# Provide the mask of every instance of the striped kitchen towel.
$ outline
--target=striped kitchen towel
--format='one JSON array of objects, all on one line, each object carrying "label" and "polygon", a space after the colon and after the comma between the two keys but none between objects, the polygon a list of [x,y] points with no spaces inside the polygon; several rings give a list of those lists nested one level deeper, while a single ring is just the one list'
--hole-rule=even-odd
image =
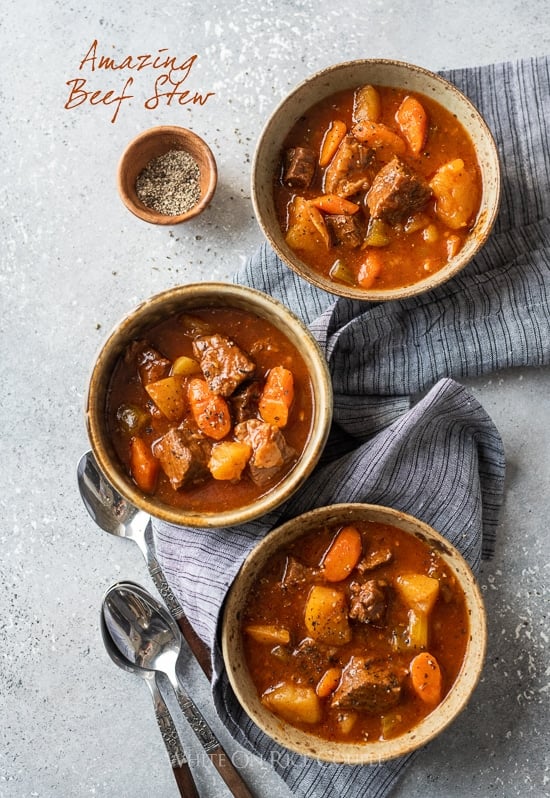
[{"label": "striped kitchen towel", "polygon": [[336,298],[309,285],[284,266],[266,244],[252,257],[234,281],[258,288],[281,300],[306,321],[325,353],[332,377],[335,401],[333,426],[322,463],[297,493],[275,512],[242,527],[201,532],[154,522],[156,552],[167,579],[197,631],[213,650],[213,694],[218,713],[237,741],[272,764],[294,795],[310,798],[338,795],[384,798],[414,755],[375,766],[330,765],[284,752],[244,716],[226,678],[218,642],[220,611],[226,592],[248,551],[275,525],[313,507],[340,501],[363,501],[393,506],[416,516],[435,527],[459,549],[476,572],[482,557],[491,557],[503,493],[505,463],[502,440],[491,418],[459,380],[512,366],[537,366],[550,363],[550,144],[546,121],[550,116],[550,62],[546,57],[442,73],[475,102],[493,132],[502,158],[503,198],[497,223],[486,246],[459,276],[429,293],[401,301],[371,304]]}]

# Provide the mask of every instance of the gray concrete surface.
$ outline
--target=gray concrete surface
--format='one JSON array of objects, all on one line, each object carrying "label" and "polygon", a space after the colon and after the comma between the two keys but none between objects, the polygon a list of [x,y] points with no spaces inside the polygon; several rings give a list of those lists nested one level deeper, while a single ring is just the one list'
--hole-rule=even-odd
[{"label": "gray concrete surface", "polygon": [[[382,56],[407,59],[436,70],[546,54],[550,51],[550,20],[546,2],[509,0],[446,2],[287,0],[164,3],[46,0],[5,0],[0,25],[0,140],[1,144],[0,217],[1,376],[0,497],[0,796],[8,798],[74,798],[97,796],[173,798],[177,794],[145,685],[116,669],[104,653],[98,630],[98,606],[105,588],[122,575],[152,587],[138,549],[95,529],[80,502],[75,475],[76,462],[88,445],[83,420],[83,394],[94,354],[111,326],[142,298],[171,285],[203,278],[227,279],[261,241],[249,197],[250,164],[256,137],[271,108],[303,77],[328,64],[357,57]],[[508,460],[506,496],[495,559],[484,565],[481,579],[489,614],[490,643],[484,676],[468,709],[447,732],[422,753],[394,793],[401,798],[550,796],[548,765],[548,628],[547,619],[550,416],[550,369],[521,369],[470,382],[471,387],[493,417],[504,438]],[[116,163],[127,141],[143,128],[164,122],[190,126],[209,140],[219,164],[219,187],[209,211],[188,226],[156,228],[134,219],[118,200],[115,181]],[[70,81],[85,79],[82,90],[120,94],[130,73],[78,68],[96,39],[99,53],[115,58],[162,50],[182,61],[197,55],[187,82],[194,91],[216,93],[202,105],[144,107],[154,93],[155,71],[133,72],[132,98],[111,104],[86,102],[68,109]],[[235,754],[257,796],[281,798],[289,793],[267,767],[240,752],[214,718],[204,677],[191,662],[183,673],[229,751]],[[227,794],[183,727],[202,797]]]}]

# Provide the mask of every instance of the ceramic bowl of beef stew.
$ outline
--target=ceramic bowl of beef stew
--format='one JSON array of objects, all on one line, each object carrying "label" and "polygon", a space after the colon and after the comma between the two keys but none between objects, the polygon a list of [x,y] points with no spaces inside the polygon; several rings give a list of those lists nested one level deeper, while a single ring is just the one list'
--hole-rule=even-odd
[{"label": "ceramic bowl of beef stew", "polygon": [[347,297],[376,301],[398,299],[424,292],[444,283],[463,269],[486,242],[498,213],[501,182],[499,157],[491,131],[476,108],[453,84],[425,69],[402,61],[368,59],[337,64],[312,75],[291,91],[270,116],[257,142],[252,169],[252,197],[257,220],[272,248],[286,265],[304,279],[329,292]]},{"label": "ceramic bowl of beef stew", "polygon": [[86,408],[87,427],[92,450],[104,475],[124,498],[153,516],[175,524],[196,527],[220,527],[236,525],[263,515],[288,498],[309,475],[323,451],[332,418],[332,387],[325,359],[310,332],[294,314],[272,297],[244,286],[213,281],[171,288],[141,303],[117,325],[100,349],[91,373]]},{"label": "ceramic bowl of beef stew", "polygon": [[338,504],[314,509],[276,528],[251,551],[230,588],[222,621],[222,650],[228,677],[238,702],[255,724],[279,744],[296,753],[329,762],[352,764],[374,763],[402,756],[426,744],[448,726],[468,704],[483,669],[487,637],[484,604],[475,579],[463,557],[443,536],[422,521],[395,509],[370,504]]}]

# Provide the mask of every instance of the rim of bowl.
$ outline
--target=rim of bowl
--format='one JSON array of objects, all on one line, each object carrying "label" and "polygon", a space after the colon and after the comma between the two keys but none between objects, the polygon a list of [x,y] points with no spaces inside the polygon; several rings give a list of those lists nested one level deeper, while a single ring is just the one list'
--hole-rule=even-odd
[{"label": "rim of bowl", "polygon": [[[453,722],[466,706],[481,676],[487,647],[487,622],[483,599],[475,577],[468,564],[458,550],[434,528],[409,514],[388,506],[363,503],[340,503],[320,507],[297,516],[269,532],[249,554],[243,563],[228,592],[222,622],[222,653],[229,681],[242,708],[261,730],[279,744],[296,753],[328,762],[350,764],[371,764],[402,756],[428,743]],[[435,546],[438,552],[456,575],[466,596],[470,621],[469,638],[464,660],[453,685],[441,703],[417,725],[403,734],[389,739],[363,743],[334,743],[308,734],[292,726],[263,707],[250,677],[242,649],[239,622],[242,602],[259,572],[271,554],[283,545],[313,530],[321,524],[348,523],[361,520],[378,521],[396,526]]]},{"label": "rim of bowl", "polygon": [[[469,98],[455,85],[435,72],[409,62],[394,59],[374,58],[347,61],[332,65],[313,73],[297,84],[278,104],[271,113],[261,132],[256,145],[251,169],[251,188],[252,202],[257,221],[269,243],[281,260],[299,276],[317,287],[335,295],[367,301],[385,301],[410,297],[430,290],[448,281],[469,263],[485,243],[497,218],[500,205],[502,179],[499,154],[494,137],[484,118]],[[437,272],[416,283],[393,289],[363,289],[332,281],[302,261],[298,264],[292,261],[300,259],[285,242],[274,211],[271,180],[263,188],[258,179],[260,164],[265,159],[271,168],[265,170],[274,176],[280,157],[280,145],[296,121],[304,112],[304,100],[300,100],[302,94],[310,89],[312,84],[326,87],[327,91],[315,95],[316,99],[307,104],[307,108],[338,90],[360,84],[361,80],[352,81],[352,72],[357,69],[386,70],[386,84],[382,72],[372,80],[373,84],[404,87],[411,83],[410,90],[429,96],[439,90],[444,93],[446,100],[451,99],[453,113],[462,108],[462,113],[456,114],[459,121],[466,129],[475,147],[482,180],[482,195],[479,212],[469,238],[459,253]],[[291,121],[281,130],[279,113],[288,108],[293,109]],[[337,88],[333,88],[329,78],[338,74],[349,74],[349,78]],[[482,146],[481,156],[473,135],[474,127],[478,132]],[[388,81],[388,75],[403,75],[403,81]],[[432,98],[446,108],[446,103],[437,95]],[[416,79],[428,81],[426,86],[416,86]],[[268,218],[271,214],[275,234],[271,231]]]},{"label": "rim of bowl", "polygon": [[[262,516],[290,497],[309,475],[321,456],[330,430],[333,404],[332,386],[328,366],[319,346],[308,329],[298,317],[278,300],[254,288],[225,282],[202,282],[186,284],[162,291],[143,301],[121,319],[102,344],[92,366],[85,405],[85,419],[90,444],[99,466],[113,487],[131,503],[155,517],[172,524],[194,527],[211,528],[237,525]],[[193,309],[228,305],[251,312],[270,321],[295,344],[299,341],[299,349],[310,375],[314,400],[310,433],[302,455],[287,476],[264,495],[245,506],[217,512],[203,512],[174,507],[161,503],[141,492],[126,473],[109,440],[105,423],[105,404],[113,368],[127,345],[146,329],[170,314]]]},{"label": "rim of bowl", "polygon": [[[212,200],[217,186],[217,164],[211,148],[201,136],[188,128],[172,125],[160,125],[142,131],[128,143],[119,160],[117,171],[117,186],[122,202],[135,216],[146,222],[163,225],[176,225],[189,220],[202,213]],[[131,169],[128,177],[128,168],[135,153],[148,141],[163,137],[172,142],[174,148],[185,150],[198,160],[198,158],[204,161],[206,169],[202,168],[200,177],[201,195],[199,201],[185,213],[176,215],[163,214],[141,202],[134,189],[135,180],[150,158],[137,170]]]}]

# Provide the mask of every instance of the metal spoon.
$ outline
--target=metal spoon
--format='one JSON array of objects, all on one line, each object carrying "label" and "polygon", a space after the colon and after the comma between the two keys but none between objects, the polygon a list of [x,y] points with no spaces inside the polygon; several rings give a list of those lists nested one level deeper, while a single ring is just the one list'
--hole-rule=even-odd
[{"label": "metal spoon", "polygon": [[103,605],[100,617],[100,627],[105,647],[113,662],[126,671],[144,679],[152,694],[157,722],[167,750],[175,779],[178,785],[182,798],[200,798],[197,789],[176,729],[169,711],[156,683],[156,672],[140,668],[125,657],[112,637],[105,619]]},{"label": "metal spoon", "polygon": [[184,638],[207,677],[211,680],[212,672],[209,651],[204,643],[196,633],[186,617],[184,612],[165,579],[152,548],[147,539],[152,532],[150,525],[151,519],[149,515],[125,500],[111,485],[103,475],[92,452],[88,451],[80,459],[77,469],[77,479],[82,500],[88,512],[97,525],[105,531],[116,536],[133,540],[139,547],[146,561],[152,580],[172,615],[176,620]]},{"label": "metal spoon", "polygon": [[181,650],[181,636],[178,626],[163,606],[141,586],[129,581],[114,584],[106,593],[103,602],[103,615],[109,632],[124,656],[136,667],[165,673],[173,688],[181,710],[201,743],[203,748],[234,796],[238,798],[253,798],[249,790],[199,710],[179,682],[176,673],[176,664]]}]

